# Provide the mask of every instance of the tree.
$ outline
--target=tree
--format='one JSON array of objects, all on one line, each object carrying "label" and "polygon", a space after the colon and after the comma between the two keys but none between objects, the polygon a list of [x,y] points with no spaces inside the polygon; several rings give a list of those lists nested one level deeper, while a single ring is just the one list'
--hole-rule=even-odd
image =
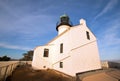
[{"label": "tree", "polygon": [[28,61],[32,61],[33,55],[33,51],[32,50],[28,51],[28,52],[23,54],[24,57],[21,59],[20,60]]},{"label": "tree", "polygon": [[10,61],[11,58],[5,55],[6,56],[0,57],[0,61]]}]

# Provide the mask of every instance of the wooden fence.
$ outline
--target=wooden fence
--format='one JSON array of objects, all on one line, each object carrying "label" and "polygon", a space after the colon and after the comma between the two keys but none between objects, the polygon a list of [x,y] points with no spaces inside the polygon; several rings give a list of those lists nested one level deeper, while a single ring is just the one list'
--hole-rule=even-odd
[{"label": "wooden fence", "polygon": [[12,62],[14,61],[10,62],[11,61],[7,62],[0,62],[0,81],[5,81],[8,76],[12,75],[13,72],[18,65],[23,65],[27,63],[31,64],[30,63],[32,62],[28,61],[29,62],[25,61],[18,61]]}]

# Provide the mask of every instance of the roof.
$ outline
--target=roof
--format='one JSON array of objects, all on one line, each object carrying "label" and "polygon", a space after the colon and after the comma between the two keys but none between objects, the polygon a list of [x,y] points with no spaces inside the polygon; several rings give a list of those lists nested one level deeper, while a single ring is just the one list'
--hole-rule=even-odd
[{"label": "roof", "polygon": [[49,42],[45,45],[47,45],[55,40],[67,32],[72,28],[70,28],[68,29],[59,35],[54,38]]},{"label": "roof", "polygon": [[70,17],[66,14],[62,14],[64,15],[60,16],[60,18],[64,17],[68,17],[68,18]]}]

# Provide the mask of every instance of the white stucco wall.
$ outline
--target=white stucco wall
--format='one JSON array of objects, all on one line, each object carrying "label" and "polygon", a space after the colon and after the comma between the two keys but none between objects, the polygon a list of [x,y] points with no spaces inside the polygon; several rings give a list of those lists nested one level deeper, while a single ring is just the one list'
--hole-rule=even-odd
[{"label": "white stucco wall", "polygon": [[96,42],[92,42],[90,43],[86,44],[88,45],[82,46],[80,47],[71,51],[72,53],[71,54],[71,58],[73,62],[73,64],[72,64],[74,69],[74,73],[75,73],[79,72],[77,73],[91,70],[100,69],[101,68],[100,61],[98,53],[97,45]]},{"label": "white stucco wall", "polygon": [[[71,56],[66,57],[65,59],[61,60],[57,63],[53,65],[53,68],[59,71],[69,75],[74,76],[75,74],[73,70],[74,70],[72,63],[72,61]],[[60,62],[63,62],[63,68],[60,68]]]},{"label": "white stucco wall", "polygon": [[[60,37],[50,43],[47,45],[52,44],[54,44],[54,48],[51,49],[55,50],[55,53],[53,55],[54,63],[60,60],[61,59],[65,58],[65,57],[69,56],[70,48],[71,48],[70,41],[71,40],[69,40],[71,36],[70,35],[69,33],[68,35],[69,31],[68,33],[64,33],[64,35],[60,36],[58,36]],[[60,53],[60,44],[63,43],[63,53]]]},{"label": "white stucco wall", "polygon": [[[50,48],[54,45],[49,45],[51,46],[40,46],[35,48],[34,50],[34,54],[32,63],[32,67],[36,69],[43,69],[52,68],[51,66],[53,59],[50,58],[52,58],[53,50],[49,50],[49,54],[48,57],[43,57],[44,51],[45,48],[50,49],[52,49]],[[44,68],[44,67],[45,67],[46,68]]]},{"label": "white stucco wall", "polygon": [[[73,76],[75,76],[75,73],[80,72],[92,70],[96,69],[100,69],[101,68],[100,63],[99,55],[96,41],[96,37],[93,34],[86,26],[86,25],[82,24],[84,25],[80,25],[73,27],[61,36],[49,44],[55,44],[57,49],[58,54],[54,55],[57,60],[55,62],[58,60],[58,61],[63,58],[68,57],[66,56],[71,56],[68,58],[61,61],[64,63],[64,68],[59,68],[59,62],[58,63],[54,64],[54,69],[56,69],[60,71],[64,72]],[[58,52],[59,51],[59,47],[60,43],[63,43],[64,45],[64,52],[65,53],[61,54]],[[86,31],[88,31],[90,36],[90,40],[88,40],[86,35]],[[72,58],[72,62],[71,60]],[[74,67],[75,66],[77,67]]]},{"label": "white stucco wall", "polygon": [[[61,60],[55,64],[54,63],[53,68],[60,71],[70,75],[73,76],[77,75],[76,74],[76,73],[92,70],[99,69],[101,68],[100,61],[99,57],[98,52],[96,41],[94,41],[92,42],[80,47],[73,50],[71,50],[70,54],[69,52],[70,56],[66,57],[65,59]],[[60,62],[63,62],[63,68],[58,67],[60,66]]]},{"label": "white stucco wall", "polygon": [[[69,33],[71,37],[72,38],[68,40],[72,40],[71,41],[70,45],[71,43],[71,49],[81,46],[88,43],[92,41],[95,41],[96,39],[96,38],[92,33],[86,26],[82,25],[79,25],[72,27],[70,33]],[[88,31],[90,36],[90,40],[88,40],[86,35],[86,31]]]}]

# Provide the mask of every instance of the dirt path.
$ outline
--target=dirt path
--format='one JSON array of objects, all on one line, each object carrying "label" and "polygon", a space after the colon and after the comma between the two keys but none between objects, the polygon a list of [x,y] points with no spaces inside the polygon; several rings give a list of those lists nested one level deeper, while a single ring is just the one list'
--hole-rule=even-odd
[{"label": "dirt path", "polygon": [[17,68],[13,73],[11,77],[7,78],[7,81],[72,81],[71,77],[67,77],[59,73],[55,72],[55,71],[50,69],[46,70],[34,70],[28,65],[24,66],[22,66]]}]

